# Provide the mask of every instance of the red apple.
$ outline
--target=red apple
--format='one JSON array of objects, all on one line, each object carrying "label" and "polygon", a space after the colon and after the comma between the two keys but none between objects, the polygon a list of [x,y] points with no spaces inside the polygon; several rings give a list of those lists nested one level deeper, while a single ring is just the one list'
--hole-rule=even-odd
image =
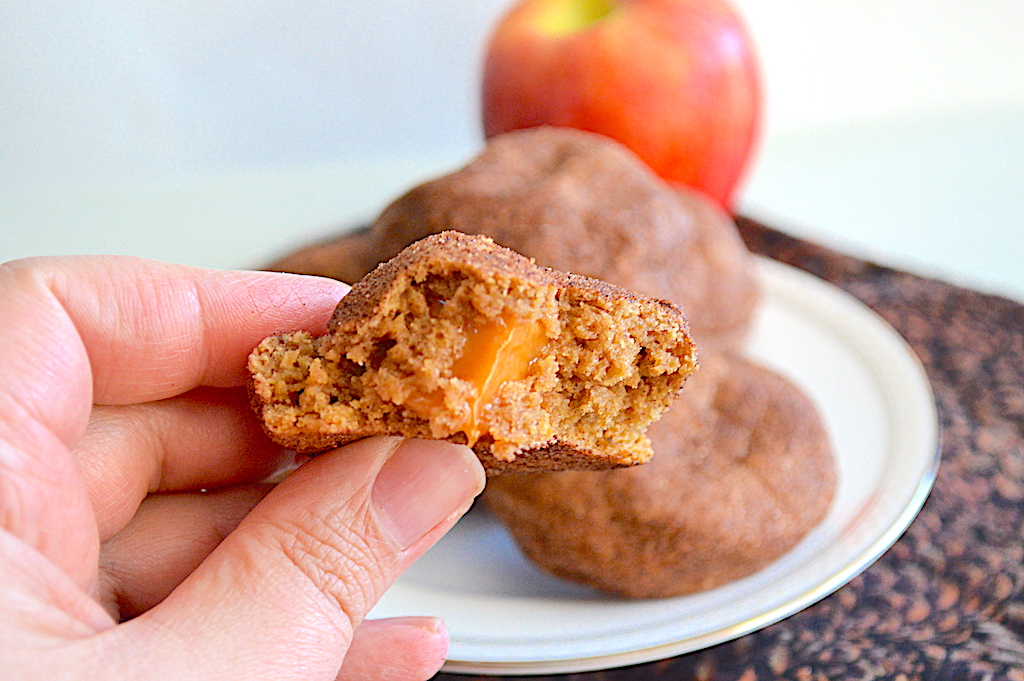
[{"label": "red apple", "polygon": [[565,126],[591,131],[616,139],[634,151],[666,180],[698,189],[731,212],[737,186],[749,162],[760,127],[761,107],[760,76],[752,41],[738,13],[724,0],[521,0],[500,19],[489,41],[483,72],[482,109],[485,136],[490,137],[510,130],[542,125]]}]

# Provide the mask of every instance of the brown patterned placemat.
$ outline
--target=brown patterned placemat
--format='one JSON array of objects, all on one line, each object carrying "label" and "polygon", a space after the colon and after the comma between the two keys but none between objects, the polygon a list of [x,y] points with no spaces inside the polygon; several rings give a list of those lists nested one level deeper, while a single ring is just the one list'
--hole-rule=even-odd
[{"label": "brown patterned placemat", "polygon": [[[880,314],[909,342],[925,366],[937,400],[943,438],[941,462],[932,494],[906,533],[881,559],[832,596],[781,622],[734,641],[705,650],[657,662],[605,671],[555,676],[514,677],[533,680],[614,681],[713,679],[963,679],[1024,681],[1024,305],[874,264],[792,237],[746,217],[738,219],[741,232],[751,250],[812,273],[854,295]],[[440,674],[435,678],[462,681],[494,678]]]}]

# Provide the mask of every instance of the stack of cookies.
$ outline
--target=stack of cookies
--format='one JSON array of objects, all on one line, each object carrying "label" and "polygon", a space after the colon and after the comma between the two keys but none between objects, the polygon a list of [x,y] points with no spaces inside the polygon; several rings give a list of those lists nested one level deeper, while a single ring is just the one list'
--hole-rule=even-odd
[{"label": "stack of cookies", "polygon": [[270,269],[334,277],[357,285],[340,306],[324,339],[291,333],[265,340],[251,357],[254,402],[272,438],[299,451],[316,451],[377,432],[450,439],[472,445],[492,475],[483,498],[532,561],[555,575],[633,598],[667,597],[709,589],[758,571],[785,553],[824,518],[835,491],[836,473],[827,434],[814,404],[790,381],[747,358],[742,351],[760,301],[755,265],[728,216],[694,193],[666,185],[627,149],[603,137],[569,129],[538,128],[497,136],[466,168],[414,188],[387,207],[370,228],[303,249],[275,263]]}]

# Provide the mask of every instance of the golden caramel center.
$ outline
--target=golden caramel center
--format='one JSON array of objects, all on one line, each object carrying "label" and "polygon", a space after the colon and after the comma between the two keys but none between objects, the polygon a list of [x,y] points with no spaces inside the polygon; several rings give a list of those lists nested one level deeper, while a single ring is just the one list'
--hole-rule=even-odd
[{"label": "golden caramel center", "polygon": [[[512,320],[503,316],[493,320],[469,322],[463,329],[466,339],[460,357],[453,363],[451,376],[468,382],[474,389],[467,416],[458,428],[467,435],[469,446],[475,444],[488,429],[484,412],[502,386],[511,381],[521,380],[527,376],[532,363],[539,358],[547,340],[544,326],[538,321]],[[445,408],[443,394],[439,393],[413,396],[405,404],[425,418],[430,418]]]}]

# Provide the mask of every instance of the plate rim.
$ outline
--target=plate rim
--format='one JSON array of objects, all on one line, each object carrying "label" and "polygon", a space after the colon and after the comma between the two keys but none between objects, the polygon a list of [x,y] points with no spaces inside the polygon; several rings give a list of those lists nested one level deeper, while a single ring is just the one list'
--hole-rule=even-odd
[{"label": "plate rim", "polygon": [[[917,406],[927,408],[927,424],[917,437],[921,438],[920,451],[930,450],[926,462],[923,455],[920,476],[895,520],[871,542],[827,578],[783,603],[731,624],[678,641],[606,654],[530,660],[494,661],[450,658],[442,668],[443,672],[500,676],[509,674],[526,675],[587,672],[649,662],[695,651],[736,639],[782,620],[825,598],[855,578],[885,553],[906,531],[923,506],[933,487],[941,457],[941,431],[937,406],[930,380],[922,363],[907,341],[883,318],[864,303],[846,291],[805,271],[762,256],[756,256],[757,268],[765,284],[766,294],[795,300],[800,306],[821,308],[840,301],[847,313],[855,318],[851,321],[846,314],[829,313],[829,321],[836,323],[837,319],[846,324],[868,320],[875,335],[886,338],[886,343],[899,349],[896,361],[902,363],[902,373],[913,375],[916,380],[911,389],[920,391]],[[889,385],[881,385],[882,390],[888,394]],[[899,448],[891,441],[890,450]]]}]

